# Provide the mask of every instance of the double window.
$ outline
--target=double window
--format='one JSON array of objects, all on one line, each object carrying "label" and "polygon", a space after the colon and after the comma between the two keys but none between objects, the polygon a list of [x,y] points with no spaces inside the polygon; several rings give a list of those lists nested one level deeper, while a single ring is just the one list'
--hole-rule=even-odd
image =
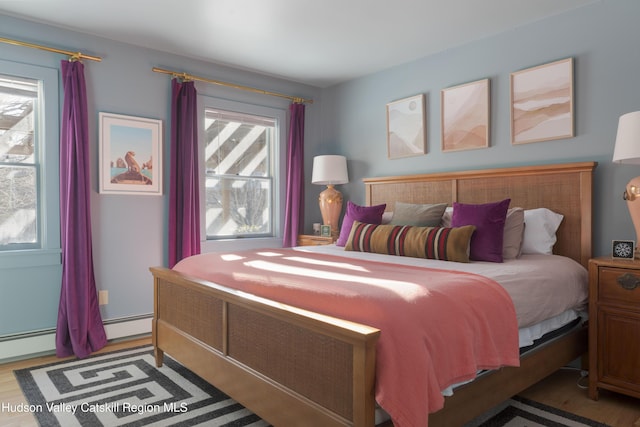
[{"label": "double window", "polygon": [[274,222],[277,191],[277,180],[274,174],[279,136],[278,118],[268,114],[264,115],[219,108],[205,107],[204,154],[205,180],[205,225],[207,239],[224,239],[244,237],[273,237],[277,226]]}]

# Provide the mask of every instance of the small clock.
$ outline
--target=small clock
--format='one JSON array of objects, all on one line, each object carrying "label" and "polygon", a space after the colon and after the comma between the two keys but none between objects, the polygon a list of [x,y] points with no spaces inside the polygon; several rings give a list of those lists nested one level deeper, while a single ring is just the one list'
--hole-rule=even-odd
[{"label": "small clock", "polygon": [[635,241],[617,240],[612,240],[612,257],[620,259],[634,259],[635,245]]}]

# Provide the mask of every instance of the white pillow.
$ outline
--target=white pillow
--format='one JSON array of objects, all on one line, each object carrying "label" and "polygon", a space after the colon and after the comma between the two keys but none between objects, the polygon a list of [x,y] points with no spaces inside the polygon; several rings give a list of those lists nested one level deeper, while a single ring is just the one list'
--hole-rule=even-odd
[{"label": "white pillow", "polygon": [[453,210],[453,207],[447,207],[441,219],[440,225],[441,227],[450,228],[451,226],[451,222]]},{"label": "white pillow", "polygon": [[390,223],[394,213],[393,211],[389,212],[384,212],[382,216],[381,224],[388,224]]},{"label": "white pillow", "polygon": [[525,226],[522,247],[522,254],[553,254],[553,247],[556,242],[556,232],[564,217],[562,215],[545,208],[536,208],[538,209],[525,210],[524,215]]}]

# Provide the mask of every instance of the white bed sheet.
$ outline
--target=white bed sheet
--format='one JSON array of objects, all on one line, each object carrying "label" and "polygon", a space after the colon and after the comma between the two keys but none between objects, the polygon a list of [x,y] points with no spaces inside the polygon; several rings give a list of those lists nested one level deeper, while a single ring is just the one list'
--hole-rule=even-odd
[{"label": "white bed sheet", "polygon": [[301,251],[322,253],[351,258],[432,268],[470,272],[491,278],[504,287],[514,303],[519,328],[525,328],[555,317],[567,311],[582,312],[586,310],[588,298],[588,272],[583,266],[569,258],[556,255],[528,254],[516,259],[507,260],[503,263],[477,262],[463,263],[397,256],[363,252],[345,251],[343,247],[334,245],[304,246],[293,248]]}]

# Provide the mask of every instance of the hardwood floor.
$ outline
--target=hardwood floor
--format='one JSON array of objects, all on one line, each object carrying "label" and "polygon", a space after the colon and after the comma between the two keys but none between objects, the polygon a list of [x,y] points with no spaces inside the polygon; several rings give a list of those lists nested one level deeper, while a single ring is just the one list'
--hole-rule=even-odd
[{"label": "hardwood floor", "polygon": [[[578,386],[578,381],[580,377],[579,371],[563,369],[531,387],[519,395],[581,416],[615,427],[640,427],[640,399],[634,398],[600,389],[598,401],[591,400],[588,396],[587,389]],[[586,386],[588,382],[586,377],[579,381],[581,385]]]},{"label": "hardwood floor", "polygon": [[[578,382],[580,378],[579,370],[561,370],[525,391],[521,396],[616,427],[640,427],[640,400],[602,390],[598,401],[590,400],[587,395],[587,390],[579,387]],[[13,374],[14,370],[60,361],[56,356],[46,356],[27,360],[0,365],[0,427],[38,427],[33,415],[2,411],[2,405],[14,405],[27,403]],[[99,353],[143,345],[152,343],[150,337],[113,343],[102,349]],[[586,386],[586,377],[579,382]]]}]

